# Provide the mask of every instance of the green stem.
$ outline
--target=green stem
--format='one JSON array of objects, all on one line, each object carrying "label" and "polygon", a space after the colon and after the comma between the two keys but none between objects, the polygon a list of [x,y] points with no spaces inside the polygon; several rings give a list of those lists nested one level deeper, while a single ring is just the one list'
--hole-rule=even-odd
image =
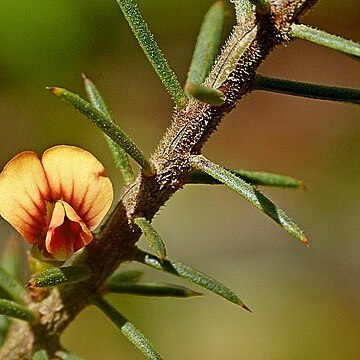
[{"label": "green stem", "polygon": [[256,75],[256,90],[262,90],[309,98],[333,101],[347,102],[355,104],[360,104],[360,90],[349,88],[336,87],[302,82],[280,79],[273,78],[260,75]]},{"label": "green stem", "polygon": [[341,52],[346,54],[355,56],[360,58],[360,44],[350,40],[345,39],[341,37],[334,35],[328,33],[320,30],[314,29],[308,26],[301,24],[292,24],[290,28],[290,33],[288,34],[292,37],[295,37],[310,41],[315,43]]}]

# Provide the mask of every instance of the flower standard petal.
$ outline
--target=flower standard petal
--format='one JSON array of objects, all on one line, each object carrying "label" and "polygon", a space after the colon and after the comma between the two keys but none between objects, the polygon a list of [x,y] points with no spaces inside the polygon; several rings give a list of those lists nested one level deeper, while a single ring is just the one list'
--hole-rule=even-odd
[{"label": "flower standard petal", "polygon": [[90,230],[94,230],[99,224],[109,209],[113,199],[113,190],[111,182],[105,175],[105,171],[103,165],[91,154],[83,149],[71,146],[61,145],[50,148],[43,153],[42,162],[53,198],[62,200],[70,205]]},{"label": "flower standard petal", "polygon": [[43,167],[35,152],[25,151],[16,156],[8,162],[0,175],[0,215],[14,227],[29,243],[33,243],[37,239],[46,232],[46,202],[51,200],[51,195],[48,183]]}]

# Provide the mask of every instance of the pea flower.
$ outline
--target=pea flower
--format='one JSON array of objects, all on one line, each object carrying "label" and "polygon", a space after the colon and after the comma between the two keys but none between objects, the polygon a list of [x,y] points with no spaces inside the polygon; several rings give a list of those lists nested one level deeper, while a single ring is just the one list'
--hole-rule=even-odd
[{"label": "pea flower", "polygon": [[105,175],[103,165],[90,153],[80,148],[66,145],[59,145],[46,150],[40,160],[35,152],[25,151],[17,155],[7,163],[0,175],[0,215],[14,227],[22,236],[25,240],[37,248],[41,255],[50,260],[64,261],[75,252],[91,242],[93,238],[92,232],[100,223],[110,208],[113,198],[113,190],[111,182]]}]

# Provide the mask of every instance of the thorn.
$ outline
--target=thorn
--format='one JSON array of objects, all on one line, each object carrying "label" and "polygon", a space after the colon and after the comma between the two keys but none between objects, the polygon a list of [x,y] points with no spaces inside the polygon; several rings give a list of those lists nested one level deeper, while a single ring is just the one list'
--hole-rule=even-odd
[{"label": "thorn", "polygon": [[252,310],[244,304],[239,305],[244,309],[251,313],[252,313]]}]

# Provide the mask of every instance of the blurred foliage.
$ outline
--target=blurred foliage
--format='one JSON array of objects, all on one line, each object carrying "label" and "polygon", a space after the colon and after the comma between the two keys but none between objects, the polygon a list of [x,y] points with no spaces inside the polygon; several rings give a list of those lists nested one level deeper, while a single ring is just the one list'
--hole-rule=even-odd
[{"label": "blurred foliage", "polygon": [[[303,179],[311,191],[305,192],[266,189],[266,193],[297,219],[309,234],[311,249],[305,249],[225,188],[191,185],[174,197],[155,220],[155,225],[166,242],[169,255],[214,276],[238,292],[255,313],[247,314],[210,295],[194,300],[137,299],[127,296],[110,298],[133,323],[140,327],[166,359],[186,358],[268,360],[360,359],[359,337],[360,277],[358,269],[360,249],[360,189],[359,185],[360,127],[358,107],[301,99],[274,94],[254,94],[243,100],[204,149],[211,158],[229,168],[247,168],[288,174]],[[171,118],[171,101],[138,46],[115,2],[111,0],[1,0],[0,25],[0,160],[2,166],[15,154],[24,149],[33,149],[41,153],[48,146],[61,143],[79,145],[91,151],[104,162],[118,190],[117,174],[100,132],[46,92],[44,86],[59,85],[83,93],[81,73],[85,73],[96,82],[112,109],[115,118],[147,154],[151,152]],[[138,0],[139,5],[167,58],[183,84],[201,20],[212,0],[162,0]],[[333,52],[302,41],[279,48],[260,69],[261,74],[333,85],[359,87],[360,79],[357,62]],[[65,346],[87,359],[142,359],[135,350],[102,315],[90,308],[80,315],[64,335]],[[343,2],[323,0],[303,21],[348,38],[360,39],[360,8],[357,0]],[[0,232],[2,242],[11,235],[11,228],[2,220]],[[147,280],[170,280],[146,269]],[[229,14],[227,32],[233,18]]]}]

